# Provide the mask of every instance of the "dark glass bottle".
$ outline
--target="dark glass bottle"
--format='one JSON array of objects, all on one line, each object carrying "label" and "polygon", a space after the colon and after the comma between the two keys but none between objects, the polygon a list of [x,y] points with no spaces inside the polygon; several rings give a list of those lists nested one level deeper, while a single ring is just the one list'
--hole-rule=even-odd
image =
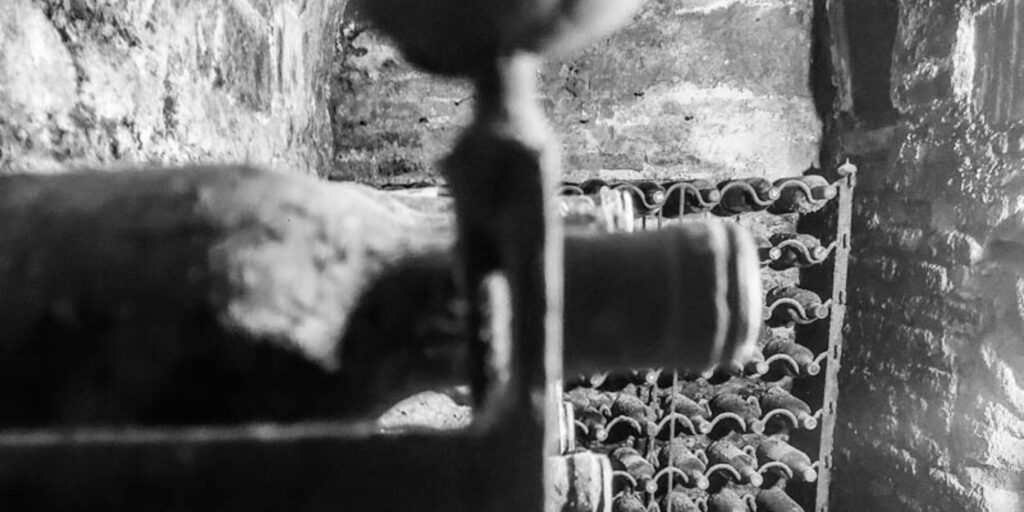
[{"label": "dark glass bottle", "polygon": [[768,180],[761,178],[746,178],[726,181],[720,184],[721,199],[714,211],[721,215],[731,215],[754,211],[760,211],[765,209],[779,197],[779,190]]},{"label": "dark glass bottle", "polygon": [[635,421],[639,426],[641,430],[640,434],[645,434],[651,436],[657,435],[656,413],[637,396],[626,393],[619,393],[616,397],[610,408],[611,415],[613,419],[617,417],[628,417]]},{"label": "dark glass bottle", "polygon": [[754,457],[739,448],[731,442],[726,440],[719,440],[710,445],[707,452],[709,463],[713,465],[722,464],[727,464],[734,468],[739,474],[741,484],[748,484],[757,487],[763,483],[763,478],[757,470],[757,462]]},{"label": "dark glass bottle", "polygon": [[791,470],[793,479],[803,482],[814,482],[817,478],[817,472],[813,469],[811,460],[804,452],[792,446],[786,442],[776,437],[768,437],[763,440],[757,449],[757,456],[762,463],[777,461],[781,462]]},{"label": "dark glass bottle", "polygon": [[824,177],[817,175],[807,175],[801,177],[778,180],[773,184],[780,190],[778,199],[771,205],[770,210],[774,213],[793,213],[806,214],[820,209],[830,200],[837,196],[837,189],[829,184]]},{"label": "dark glass bottle", "polygon": [[581,183],[580,187],[586,195],[594,195],[598,194],[603,187],[610,186],[606,181],[598,179],[590,179]]},{"label": "dark glass bottle", "polygon": [[708,488],[709,482],[705,475],[706,465],[688,449],[683,438],[676,438],[671,440],[661,448],[658,454],[659,468],[674,467],[680,470],[687,478],[686,486],[703,490]]},{"label": "dark glass bottle", "polygon": [[821,241],[812,235],[795,233],[775,233],[769,240],[771,247],[767,252],[769,266],[777,271],[795,267],[800,268],[816,264],[824,260],[828,253],[828,249],[821,245]]},{"label": "dark glass bottle", "polygon": [[[759,398],[762,411],[766,414],[776,410],[785,410],[792,414],[797,420],[797,426],[809,430],[815,429],[818,423],[807,403],[778,386],[772,386]],[[788,430],[789,421],[780,416],[773,416],[766,426],[772,430]]]},{"label": "dark glass bottle", "polygon": [[[746,425],[748,432],[757,433],[762,433],[764,430],[764,426],[760,419],[761,417],[761,410],[757,398],[752,396],[747,397],[743,397],[736,393],[728,392],[723,392],[718,394],[711,400],[710,405],[711,410],[714,415],[729,413],[735,414],[742,418]],[[733,424],[730,422],[723,422],[718,425],[727,424]]]}]

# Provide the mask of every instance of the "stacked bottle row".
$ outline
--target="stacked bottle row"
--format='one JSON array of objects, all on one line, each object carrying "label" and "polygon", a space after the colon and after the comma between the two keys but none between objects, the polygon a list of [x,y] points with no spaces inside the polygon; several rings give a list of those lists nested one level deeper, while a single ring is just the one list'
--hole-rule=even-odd
[{"label": "stacked bottle row", "polygon": [[[620,373],[608,376],[595,387],[577,385],[564,394],[574,411],[577,443],[593,451],[608,454],[614,471],[613,492],[616,496],[615,511],[650,510],[655,506],[659,511],[714,510],[747,510],[747,505],[770,499],[771,503],[757,510],[802,510],[780,490],[793,481],[795,485],[814,482],[818,476],[816,466],[806,454],[788,443],[789,434],[795,431],[817,429],[819,412],[787,391],[785,382],[774,384],[744,382],[716,385],[703,381],[680,381],[677,377],[667,378],[656,369]],[[618,392],[609,389],[622,385]]]},{"label": "stacked bottle row", "polygon": [[817,211],[837,195],[837,189],[822,176],[807,175],[777,180],[773,182],[763,178],[747,178],[730,180],[715,184],[703,179],[678,181],[662,183],[650,182],[610,184],[602,180],[590,180],[577,184],[563,184],[560,192],[564,195],[595,195],[603,186],[630,193],[637,215],[677,218],[685,214],[708,213],[720,216],[729,216],[747,212],[766,210],[774,214],[796,213],[801,214]]},{"label": "stacked bottle row", "polygon": [[[657,369],[626,370],[576,377],[566,388],[565,401],[572,405],[578,446],[608,455],[615,470],[613,482],[614,510],[635,512],[718,511],[798,512],[827,503],[827,491],[815,483],[821,476],[827,484],[828,468],[821,465],[822,443],[831,443],[831,430],[822,426],[834,411],[825,412],[827,369],[838,354],[831,347],[834,290],[802,284],[803,273],[833,266],[850,248],[840,244],[839,227],[834,232],[800,233],[802,216],[824,210],[853,179],[831,183],[821,176],[809,175],[772,181],[759,178],[734,179],[715,184],[705,180],[688,180],[665,183],[646,182],[608,183],[598,180],[563,185],[561,193],[579,204],[598,203],[609,195],[601,192],[605,186],[628,198],[630,216],[644,220],[644,227],[663,225],[661,221],[691,214],[728,216],[750,228],[759,249],[765,295],[762,332],[755,351],[747,362],[692,375]],[[830,340],[798,338],[797,332],[825,333]],[[840,177],[852,175],[856,168],[840,168]]]},{"label": "stacked bottle row", "polygon": [[683,435],[721,437],[731,432],[743,434],[765,434],[788,433],[793,430],[815,430],[821,411],[814,411],[806,402],[788,392],[786,381],[775,384],[743,382],[715,385],[703,380],[679,382],[666,388],[650,385],[627,384],[621,391],[605,391],[599,388],[578,386],[565,393],[565,401],[572,405],[577,441],[588,447],[598,446],[603,443],[617,443],[630,438],[662,438],[668,435]]}]

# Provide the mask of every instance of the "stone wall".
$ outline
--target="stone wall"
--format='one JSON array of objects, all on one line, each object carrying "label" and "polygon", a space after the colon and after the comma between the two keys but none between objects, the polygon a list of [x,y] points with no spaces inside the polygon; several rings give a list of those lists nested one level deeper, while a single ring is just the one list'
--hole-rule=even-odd
[{"label": "stone wall", "polygon": [[[410,67],[381,36],[363,24],[346,0],[237,0],[160,2],[151,0],[8,0],[0,8],[0,172],[49,171],[84,165],[148,162],[164,163],[241,161],[369,183],[437,181],[436,163],[471,116],[473,95],[466,82],[431,78]],[[800,173],[816,162],[820,129],[810,87],[811,0],[650,0],[629,27],[581,52],[550,59],[541,71],[543,103],[564,143],[566,170],[625,177],[726,177],[744,175],[775,177]]]},{"label": "stone wall", "polygon": [[[614,35],[576,54],[549,59],[541,71],[542,102],[564,145],[565,169],[570,176],[670,177],[689,176],[722,178],[737,175],[774,177],[799,174],[817,161],[820,127],[809,84],[812,9],[810,0],[650,0],[630,24]],[[446,152],[461,127],[469,121],[473,106],[472,90],[465,82],[430,78],[411,69],[380,36],[355,21],[344,28],[337,90],[332,106],[336,163],[333,178],[399,182],[431,181],[436,178],[436,160]]]},{"label": "stone wall", "polygon": [[341,24],[343,0],[243,0],[166,2],[149,0],[5,0],[0,7],[0,172],[46,172],[72,167],[144,162],[171,163],[206,161],[251,162],[304,173],[316,173],[330,161],[330,129],[326,103],[335,48],[336,27]]},{"label": "stone wall", "polygon": [[[1024,190],[1019,170],[1024,162],[1024,123],[1019,114],[1024,102],[1024,76],[1020,72],[1024,3],[1020,0],[973,1],[901,0],[899,4],[889,95],[897,120],[876,128],[882,109],[873,104],[857,123],[845,123],[841,152],[855,157],[861,170],[855,208],[848,336],[841,375],[834,506],[836,510],[981,511],[1004,512],[1024,510],[1024,253],[1021,249]],[[854,85],[872,77],[856,77],[858,63],[853,59]],[[850,33],[850,47],[868,43]]]}]

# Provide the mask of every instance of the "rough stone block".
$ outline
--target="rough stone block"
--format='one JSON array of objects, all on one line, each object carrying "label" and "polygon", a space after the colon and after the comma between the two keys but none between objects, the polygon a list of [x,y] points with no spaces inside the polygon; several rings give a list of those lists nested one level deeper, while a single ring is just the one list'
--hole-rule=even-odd
[{"label": "rough stone block", "polygon": [[292,0],[215,2],[155,2],[142,0],[78,1],[74,2],[13,0],[0,4],[0,119],[0,173],[52,171],[115,162],[245,161],[312,174],[322,172],[331,155],[326,93],[335,54],[334,36],[344,2],[297,2]]},{"label": "rough stone block", "polygon": [[[719,179],[738,175],[779,177],[799,174],[816,162],[820,125],[808,86],[811,2],[805,0],[729,1],[695,5],[660,0],[648,2],[627,28],[577,53],[547,62],[540,71],[542,103],[563,143],[567,171],[587,171],[595,175],[605,170],[626,169],[642,171],[647,178],[695,176]],[[344,30],[338,64],[340,81],[346,93],[332,98],[334,142],[348,163],[358,159],[369,162],[370,182],[396,179],[379,171],[383,162],[397,158],[409,163],[399,180],[435,180],[436,162],[444,155],[459,127],[467,122],[474,102],[465,83],[430,78],[418,73],[397,56],[389,44],[371,30],[355,27]],[[377,142],[396,132],[404,136],[385,145]],[[334,174],[345,178],[348,167]],[[349,177],[368,179],[363,173]]]}]

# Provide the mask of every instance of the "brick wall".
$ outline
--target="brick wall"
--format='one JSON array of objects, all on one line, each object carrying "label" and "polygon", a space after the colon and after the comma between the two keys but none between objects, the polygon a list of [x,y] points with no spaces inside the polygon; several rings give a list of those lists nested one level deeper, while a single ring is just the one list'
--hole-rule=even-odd
[{"label": "brick wall", "polygon": [[[1024,189],[1011,183],[1024,162],[1024,123],[1019,114],[1024,102],[1021,47],[1024,4],[1021,0],[971,1],[900,1],[890,78],[890,99],[899,116],[877,129],[869,113],[844,128],[842,152],[857,157],[861,172],[855,208],[848,336],[841,377],[834,507],[838,510],[976,511],[1015,511],[1024,509],[1024,331],[1021,252],[987,250],[993,246],[1012,247],[1023,233],[1015,227],[1024,213]],[[851,34],[850,47],[863,43]]]}]

